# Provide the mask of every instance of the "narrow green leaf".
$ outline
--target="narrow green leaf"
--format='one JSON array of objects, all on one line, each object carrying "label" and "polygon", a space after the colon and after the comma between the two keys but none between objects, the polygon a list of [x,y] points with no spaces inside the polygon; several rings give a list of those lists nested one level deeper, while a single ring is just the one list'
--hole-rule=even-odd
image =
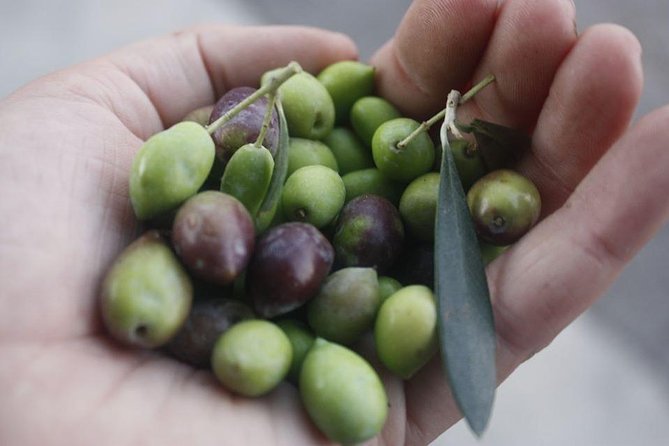
[{"label": "narrow green leaf", "polygon": [[278,148],[274,158],[275,164],[273,173],[267,194],[256,216],[256,227],[257,233],[263,233],[270,225],[278,207],[287,173],[288,165],[288,149],[289,137],[287,124],[280,97],[276,97],[276,106],[279,117],[280,135]]},{"label": "narrow green leaf", "polygon": [[474,433],[480,436],[484,431],[490,416],[496,387],[495,334],[492,310],[484,265],[472,221],[447,137],[448,128],[445,124],[441,130],[442,150],[439,195],[435,232],[435,290],[439,314],[439,334],[442,359],[455,400]]},{"label": "narrow green leaf", "polygon": [[461,126],[462,130],[473,134],[476,140],[479,151],[486,167],[490,171],[508,167],[520,158],[520,155],[528,149],[531,145],[531,138],[526,134],[516,129],[485,121],[479,119],[475,119],[467,126]]}]

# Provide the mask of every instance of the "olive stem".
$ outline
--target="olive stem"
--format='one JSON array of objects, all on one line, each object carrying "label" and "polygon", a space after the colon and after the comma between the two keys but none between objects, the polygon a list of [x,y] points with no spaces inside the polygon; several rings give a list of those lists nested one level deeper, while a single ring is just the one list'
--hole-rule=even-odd
[{"label": "olive stem", "polygon": [[233,118],[252,103],[267,94],[275,93],[280,86],[291,77],[303,71],[301,67],[297,62],[292,61],[285,67],[279,70],[270,76],[267,82],[263,83],[260,88],[240,102],[212,123],[205,127],[209,134],[212,134],[227,122]]},{"label": "olive stem", "polygon": [[[417,128],[395,146],[400,150],[404,148],[419,134],[428,130],[436,123],[443,120],[446,115],[447,109],[443,109],[427,121],[423,121],[418,128]],[[461,105],[473,98],[476,94],[493,82],[495,79],[495,75],[489,75],[480,82],[474,86],[459,98],[459,102],[455,105]]]},{"label": "olive stem", "polygon": [[267,109],[264,116],[262,126],[258,136],[254,144],[255,148],[261,148],[268,130],[273,112],[276,100],[276,91],[271,91],[273,92],[268,93],[268,102]]}]

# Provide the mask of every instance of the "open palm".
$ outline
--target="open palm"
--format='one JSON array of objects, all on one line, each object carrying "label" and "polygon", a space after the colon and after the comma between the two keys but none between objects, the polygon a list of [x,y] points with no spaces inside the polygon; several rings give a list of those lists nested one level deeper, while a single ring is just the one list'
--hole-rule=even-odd
[{"label": "open palm", "polygon": [[[262,72],[296,59],[307,71],[317,72],[332,61],[357,57],[355,46],[340,34],[302,28],[202,27],[131,46],[110,55],[40,79],[0,103],[0,215],[3,224],[0,243],[0,445],[63,444],[305,444],[328,443],[306,418],[295,389],[286,383],[262,399],[239,398],[221,388],[210,375],[151,352],[130,351],[109,341],[100,323],[96,304],[101,278],[115,256],[135,236],[135,221],[128,201],[128,175],[132,158],[144,139],[174,123],[193,108],[213,103],[223,92],[238,85],[255,85]],[[498,8],[496,0],[415,0],[393,39],[374,56],[380,93],[412,116],[423,117],[443,107],[447,92],[493,72],[498,81],[479,95],[462,113],[533,131],[533,147],[517,167],[536,182],[544,200],[544,218],[537,227],[488,268],[498,334],[498,366],[500,382],[530,355],[547,345],[558,332],[599,297],[633,255],[667,219],[669,204],[658,192],[669,187],[669,152],[663,149],[669,137],[669,108],[659,110],[627,129],[641,89],[640,49],[634,37],[621,28],[604,24],[575,35],[573,6],[563,0],[544,1],[508,0]],[[384,430],[373,442],[384,444],[426,444],[459,419],[437,359],[407,383],[384,375],[392,408]]]}]

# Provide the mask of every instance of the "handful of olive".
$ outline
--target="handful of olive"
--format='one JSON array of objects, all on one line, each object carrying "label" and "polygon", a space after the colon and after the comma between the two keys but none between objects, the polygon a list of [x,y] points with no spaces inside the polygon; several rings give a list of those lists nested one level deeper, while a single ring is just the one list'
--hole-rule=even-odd
[{"label": "handful of olive", "polygon": [[[402,115],[390,102],[374,95],[374,68],[360,62],[346,61],[331,65],[316,76],[302,71],[296,63],[264,74],[260,88],[242,87],[228,91],[215,105],[192,111],[182,122],[149,138],[136,155],[130,176],[130,198],[136,217],[150,228],[122,252],[102,282],[101,314],[111,336],[129,345],[147,348],[165,347],[168,354],[195,367],[209,367],[225,387],[244,396],[264,395],[285,379],[297,384],[308,414],[330,440],[349,444],[367,440],[380,432],[387,416],[388,399],[378,374],[354,348],[364,334],[373,333],[378,360],[403,380],[411,377],[438,351],[437,313],[433,292],[433,245],[439,183],[434,161],[440,156],[424,125]],[[485,255],[515,242],[535,224],[540,214],[540,196],[531,181],[508,169],[488,173],[470,141],[456,140],[450,144]],[[260,218],[260,210],[270,211],[270,228]]]}]

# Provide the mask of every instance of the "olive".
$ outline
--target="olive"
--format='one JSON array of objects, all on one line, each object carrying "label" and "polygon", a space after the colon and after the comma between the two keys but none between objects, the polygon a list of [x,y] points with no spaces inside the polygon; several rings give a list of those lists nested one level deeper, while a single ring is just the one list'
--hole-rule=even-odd
[{"label": "olive", "polygon": [[299,387],[301,398],[309,416],[320,430],[332,441],[344,444],[361,443],[377,435],[384,425],[388,412],[388,399],[381,380],[369,363],[356,353],[346,347],[318,338],[305,357],[300,375]]},{"label": "olive", "polygon": [[381,304],[389,297],[397,291],[401,289],[402,285],[399,281],[394,278],[387,276],[378,276],[378,283],[380,300]]},{"label": "olive", "polygon": [[530,180],[518,173],[507,169],[501,169],[489,173],[474,184],[467,194],[467,201],[477,233],[482,240],[493,245],[508,245],[515,242],[531,229],[538,220],[541,210],[541,201],[539,193],[536,187]]},{"label": "olive", "polygon": [[319,165],[314,165],[298,168],[286,181],[281,198],[284,217],[288,220],[306,222],[321,228],[332,222],[338,214],[344,204],[346,193],[345,187],[342,179],[336,172],[327,167]]},{"label": "olive", "polygon": [[136,154],[131,168],[129,190],[131,203],[136,216],[140,220],[150,219],[175,209],[187,199],[196,193],[204,183],[212,167],[215,155],[214,144],[208,132],[199,124],[192,122],[181,122],[150,137]]},{"label": "olive", "polygon": [[307,314],[309,324],[317,335],[331,341],[346,345],[356,342],[365,331],[372,327],[376,313],[380,304],[379,288],[376,271],[371,268],[349,267],[336,271],[326,279],[319,292],[308,304]]},{"label": "olive", "polygon": [[399,110],[387,100],[376,96],[367,96],[360,99],[354,103],[351,109],[350,116],[351,125],[355,132],[368,147],[372,147],[372,140],[375,132],[381,124],[390,120],[401,117]]},{"label": "olive", "polygon": [[386,177],[376,168],[369,168],[348,173],[342,177],[346,190],[346,203],[362,195],[369,194],[381,196],[387,199],[392,203],[397,206],[404,189],[404,184],[391,180]]},{"label": "olive", "polygon": [[372,153],[376,167],[387,177],[394,180],[408,182],[431,170],[435,159],[435,152],[434,145],[427,132],[422,132],[416,135],[406,146],[401,147],[397,145],[421,125],[418,122],[409,118],[396,118],[380,125],[374,134],[372,142]]},{"label": "olive", "polygon": [[355,134],[352,130],[344,127],[335,127],[332,132],[322,140],[330,149],[336,159],[340,175],[344,175],[351,172],[374,167],[372,156],[370,151]]},{"label": "olive", "polygon": [[223,298],[217,299],[195,300],[187,319],[177,335],[168,343],[167,348],[170,354],[181,361],[200,368],[206,368],[210,366],[210,361],[213,348],[220,335],[233,325],[243,320],[255,318],[252,310],[245,304],[236,300]]},{"label": "olive", "polygon": [[[267,97],[261,97],[244,109],[214,132],[213,137],[216,144],[216,153],[218,161],[224,166],[236,150],[244,145],[254,143],[258,138],[269,103]],[[211,124],[256,91],[255,88],[243,86],[234,88],[226,92],[216,103],[209,118]],[[268,149],[274,157],[278,148],[279,138],[279,122],[277,110],[273,109],[269,126],[262,145]]]},{"label": "olive", "polygon": [[511,245],[504,246],[500,246],[492,245],[483,241],[479,241],[479,245],[482,258],[486,266],[489,264],[507,250]]},{"label": "olive", "polygon": [[[325,87],[311,73],[302,72],[293,76],[280,86],[278,90],[286,118],[289,133],[291,136],[319,140],[328,135],[334,127],[335,111],[333,100]],[[262,79],[266,79],[270,72],[264,75]]]},{"label": "olive", "polygon": [[187,267],[198,277],[223,285],[231,283],[245,268],[251,257],[255,242],[255,232],[253,220],[241,202],[229,195],[215,191],[205,191],[194,196],[184,203],[178,212],[172,228],[172,241],[177,253]]},{"label": "olive", "polygon": [[302,364],[307,353],[312,346],[315,340],[315,336],[305,324],[295,319],[282,319],[275,322],[284,332],[288,338],[292,347],[293,355],[290,369],[287,377],[293,382],[297,384],[299,380],[299,374],[301,370]]},{"label": "olive", "polygon": [[288,149],[288,164],[287,177],[300,168],[312,165],[321,165],[338,172],[338,164],[336,159],[329,147],[323,143],[318,141],[294,137],[290,139]]},{"label": "olive", "polygon": [[211,362],[214,373],[220,382],[227,388],[239,394],[246,396],[260,396],[274,389],[288,373],[292,360],[292,348],[289,339],[279,327],[273,323],[263,320],[245,320],[234,325],[221,335],[215,344],[212,354]]},{"label": "olive", "polygon": [[391,371],[404,379],[410,379],[434,354],[438,349],[437,326],[437,312],[433,294],[428,287],[420,285],[414,285],[403,288],[392,295],[384,302],[379,311],[374,328],[376,350],[379,360]]},{"label": "olive", "polygon": [[241,202],[252,217],[256,215],[266,196],[273,175],[275,163],[271,153],[265,147],[252,144],[246,144],[236,150],[228,162],[220,183],[220,191],[233,196]]},{"label": "olive", "polygon": [[291,221],[272,228],[259,239],[252,259],[246,273],[246,289],[257,313],[262,317],[269,318],[294,310],[316,295],[322,283],[329,273],[334,259],[334,251],[331,244],[313,225]]},{"label": "olive", "polygon": [[190,121],[195,122],[203,126],[207,125],[214,107],[213,105],[207,105],[193,110],[183,117],[181,121]]},{"label": "olive", "polygon": [[152,348],[166,344],[180,329],[190,310],[193,292],[190,279],[166,242],[157,231],[149,231],[125,248],[112,265],[103,282],[101,296],[101,309],[103,322],[110,334],[119,341],[134,346]]},{"label": "olive", "polygon": [[333,240],[338,266],[356,266],[376,268],[378,272],[382,273],[390,268],[400,253],[404,237],[404,230],[399,211],[389,201],[382,197],[374,195],[364,195],[354,199],[345,205],[338,220]]},{"label": "olive", "polygon": [[407,187],[402,195],[399,205],[399,210],[408,233],[416,239],[424,241],[434,241],[434,235],[435,221],[438,198],[440,177],[439,173],[434,172],[430,172],[419,177],[412,181]]},{"label": "olive", "polygon": [[449,144],[462,186],[465,192],[469,190],[473,184],[487,173],[486,168],[480,153],[477,148],[476,142],[459,139],[455,139]]},{"label": "olive", "polygon": [[326,88],[333,100],[335,108],[335,117],[337,123],[344,123],[348,120],[350,110],[354,102],[362,97],[372,94],[374,87],[374,67],[357,61],[352,61],[348,60],[334,63],[325,68],[318,74],[317,78]]}]

